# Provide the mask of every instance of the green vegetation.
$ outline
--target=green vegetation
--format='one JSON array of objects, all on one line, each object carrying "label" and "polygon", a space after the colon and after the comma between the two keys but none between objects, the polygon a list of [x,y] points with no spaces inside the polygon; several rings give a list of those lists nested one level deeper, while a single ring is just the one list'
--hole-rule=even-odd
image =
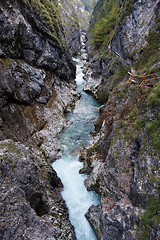
[{"label": "green vegetation", "polygon": [[43,22],[46,27],[46,29],[48,29],[52,31],[52,35],[53,37],[60,45],[65,42],[64,39],[61,28],[62,24],[62,21],[58,6],[57,1],[47,0],[26,0],[26,3],[30,5],[32,4],[39,12],[40,10],[40,14],[43,19]]},{"label": "green vegetation", "polygon": [[126,0],[128,1],[123,1],[121,8],[121,10],[118,17],[117,21],[121,24],[124,24],[126,20],[126,17],[130,15],[134,6],[134,2],[135,4],[136,0]]},{"label": "green vegetation", "polygon": [[8,149],[12,152],[18,154],[22,153],[21,152],[19,148],[17,146],[12,144],[8,144]]},{"label": "green vegetation", "polygon": [[150,229],[152,228],[153,224],[158,227],[158,225],[160,221],[160,214],[159,216],[160,208],[160,198],[151,198],[145,212],[142,214],[141,219],[140,225],[138,231],[138,240],[149,240],[150,238]]},{"label": "green vegetation", "polygon": [[[137,0],[131,0],[123,1],[121,8],[120,8],[119,4],[119,0],[110,0],[104,1],[106,0],[103,0],[99,1],[99,7],[97,3],[97,8],[95,14],[99,17],[94,17],[91,23],[92,27],[93,28],[88,30],[92,33],[93,44],[94,44],[96,48],[103,48],[104,52],[106,49],[108,44],[111,40],[114,34],[115,26],[116,28],[117,23],[121,24],[125,22],[127,16],[131,13],[133,8],[136,1]],[[137,50],[133,53],[136,54]]]},{"label": "green vegetation", "polygon": [[[151,92],[141,92],[141,90],[136,89],[136,91],[133,91],[134,87],[133,85],[132,89],[132,93],[135,96],[131,95],[130,94],[130,99],[131,97],[132,101],[125,105],[124,106],[124,107],[119,114],[120,115],[115,118],[115,121],[118,121],[116,125],[117,126],[114,130],[115,133],[119,136],[122,129],[123,129],[123,131],[121,136],[129,145],[134,139],[138,138],[142,130],[146,135],[145,141],[151,140],[152,141],[151,146],[155,153],[159,155],[160,137],[160,112],[158,112],[154,114],[154,118],[150,115],[149,110],[149,108],[157,107],[160,106],[160,81],[153,89]],[[121,89],[121,91],[115,89],[114,91],[114,95],[117,94],[116,99],[120,101],[124,100],[128,98],[128,94],[126,93],[127,87],[128,86],[124,86],[124,89]],[[148,146],[147,142],[143,142],[142,146],[143,150],[147,150],[147,146]],[[151,118],[148,118],[148,116],[151,116]]]},{"label": "green vegetation", "polygon": [[137,107],[133,108],[132,110],[126,117],[127,120],[131,120],[138,116],[139,115],[139,111]]},{"label": "green vegetation", "polygon": [[[108,0],[110,1],[106,1],[104,7],[103,12],[105,9],[105,14],[101,16],[99,20],[95,25],[93,35],[93,41],[96,47],[97,46],[102,46],[100,45],[106,46],[112,38],[114,33],[114,29],[116,25],[116,19],[118,15],[119,9],[119,0]],[[107,15],[106,13],[107,11]]]},{"label": "green vegetation", "polygon": [[40,148],[39,149],[41,152],[40,156],[39,154],[40,158],[41,158],[45,160],[47,160],[46,154],[44,150],[45,149]]},{"label": "green vegetation", "polygon": [[149,122],[146,126],[146,130],[149,135],[151,135],[154,147],[158,150],[160,145],[160,113],[158,113],[157,118],[156,120],[153,120]]},{"label": "green vegetation", "polygon": [[88,149],[90,150],[87,151],[87,155],[86,160],[89,167],[91,167],[91,165],[93,161],[93,156],[95,151],[94,146]]},{"label": "green vegetation", "polygon": [[160,52],[156,50],[160,48],[160,40],[159,42],[160,36],[160,32],[152,32],[150,31],[148,38],[148,42],[147,46],[143,49],[142,50],[142,54],[140,56],[139,60],[137,64],[137,68],[145,68],[145,72],[148,74],[156,72],[160,72],[160,66],[157,66],[154,70],[151,68],[155,63],[159,61],[160,57]]},{"label": "green vegetation", "polygon": [[160,187],[160,176],[156,177],[158,176],[152,176],[151,179],[151,181],[159,185]]},{"label": "green vegetation", "polygon": [[136,130],[141,130],[144,126],[144,120],[142,118],[138,118],[134,126]]},{"label": "green vegetation", "polygon": [[[108,47],[113,37],[116,25],[124,24],[127,16],[131,14],[136,0],[131,0],[121,1],[122,3],[121,9],[118,8],[119,1],[99,0],[102,4],[99,8],[99,14],[97,8],[97,13],[98,17],[92,20],[92,26],[89,30],[92,35],[92,42],[95,50],[101,54],[106,59],[109,66],[107,70],[110,75],[110,79],[107,75],[107,80],[113,88],[108,104],[109,105],[113,98],[114,103],[114,96],[116,99],[116,104],[117,110],[120,105],[120,113],[115,115],[114,122],[115,120],[112,130],[113,135],[112,144],[115,148],[116,142],[121,139],[121,144],[128,146],[135,141],[138,145],[140,157],[139,156],[140,161],[147,162],[147,158],[143,157],[146,155],[159,155],[160,137],[160,113],[158,113],[160,105],[160,82],[156,84],[152,91],[150,87],[146,87],[146,89],[141,89],[136,85],[128,85],[130,89],[126,91],[126,87],[124,86],[125,91],[122,89],[124,84],[118,85],[121,81],[122,82],[127,71],[127,68],[118,66],[118,63],[112,63],[111,59],[115,59],[112,53],[112,57]],[[160,76],[160,67],[159,63],[160,55],[160,35],[160,17],[156,19],[155,29],[150,30],[147,41],[149,43],[141,49],[136,49],[132,52],[133,60],[135,55],[136,55],[135,61],[137,61],[137,57],[138,53],[140,56],[136,67],[140,75],[156,73]],[[149,233],[151,228],[153,228],[153,224],[160,221],[160,199],[156,198],[150,200],[145,212],[142,216],[141,225],[139,231],[139,240],[150,240]],[[160,179],[154,171],[152,176],[147,176],[151,184],[160,184]],[[91,157],[96,154],[97,149],[95,147],[95,151],[91,151],[87,157]],[[124,173],[129,174],[130,172],[130,168],[126,166],[123,170]],[[119,157],[116,149],[113,154],[115,158]],[[121,111],[121,106],[122,106],[125,101],[126,103]],[[119,104],[120,101],[123,104]]]},{"label": "green vegetation", "polygon": [[[115,87],[121,82],[122,82],[126,75],[128,71],[128,68],[124,66],[117,60],[115,60],[111,67],[111,68],[115,68],[116,70],[114,74],[110,77],[110,81],[113,81],[113,87]],[[116,66],[113,66],[114,65]]]},{"label": "green vegetation", "polygon": [[125,167],[124,166],[123,172],[127,174],[129,174],[131,169],[130,168],[129,166]]},{"label": "green vegetation", "polygon": [[5,63],[6,65],[11,66],[11,60],[8,58],[1,58],[0,61],[0,63]]},{"label": "green vegetation", "polygon": [[150,95],[148,96],[147,101],[147,105],[150,106],[160,106],[160,81],[153,89]]}]

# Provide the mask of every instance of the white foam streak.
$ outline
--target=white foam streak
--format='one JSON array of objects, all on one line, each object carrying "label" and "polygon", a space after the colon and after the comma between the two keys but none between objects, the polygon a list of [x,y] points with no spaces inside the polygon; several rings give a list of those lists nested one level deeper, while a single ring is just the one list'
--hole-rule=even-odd
[{"label": "white foam streak", "polygon": [[74,122],[61,135],[59,141],[59,146],[63,148],[63,154],[62,158],[56,161],[52,166],[56,171],[63,182],[64,188],[62,195],[66,203],[69,210],[69,215],[71,222],[75,229],[77,240],[95,240],[97,239],[90,225],[86,219],[85,215],[91,205],[99,205],[99,199],[97,195],[93,192],[88,192],[84,185],[85,175],[80,175],[79,171],[84,165],[78,161],[78,154],[79,148],[89,142],[91,138],[89,134],[94,128],[93,121],[97,116],[97,106],[95,101],[93,98],[82,91],[84,82],[82,70],[82,61],[78,58],[74,59],[77,63],[77,75],[76,80],[78,89],[82,94],[82,98],[77,101],[75,109],[73,113],[68,114],[68,118]]}]

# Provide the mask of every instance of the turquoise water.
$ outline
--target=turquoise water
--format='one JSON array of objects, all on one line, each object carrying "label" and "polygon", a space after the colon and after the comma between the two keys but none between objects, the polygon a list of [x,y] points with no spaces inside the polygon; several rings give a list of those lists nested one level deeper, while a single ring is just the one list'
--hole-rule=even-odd
[{"label": "turquoise water", "polygon": [[[66,203],[69,210],[69,214],[70,220],[75,229],[76,236],[77,240],[95,240],[97,239],[89,223],[85,217],[85,214],[88,210],[91,205],[99,205],[99,198],[97,194],[91,191],[87,191],[84,185],[85,175],[80,175],[79,170],[83,167],[82,163],[78,161],[79,155],[79,150],[84,146],[88,145],[92,140],[90,132],[94,130],[94,123],[98,117],[98,105],[91,95],[88,94],[83,91],[83,86],[84,82],[83,75],[83,62],[79,57],[74,59],[77,63],[77,72],[76,77],[77,87],[78,91],[83,95],[76,103],[75,110],[71,113],[67,114],[67,119],[73,122],[65,131],[61,133],[58,142],[59,146],[63,152],[62,158],[53,163],[52,167],[53,166],[64,185],[64,190],[62,191],[62,195]],[[82,55],[86,50],[82,50]]]}]

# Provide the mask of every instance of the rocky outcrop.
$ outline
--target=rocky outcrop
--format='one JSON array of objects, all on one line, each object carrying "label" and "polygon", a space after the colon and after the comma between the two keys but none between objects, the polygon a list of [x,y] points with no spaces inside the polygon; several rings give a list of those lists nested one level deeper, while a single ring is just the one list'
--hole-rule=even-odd
[{"label": "rocky outcrop", "polygon": [[135,1],[135,3],[132,10],[130,15],[129,15],[124,18],[123,14],[126,14],[123,10],[120,16],[120,20],[116,27],[114,36],[111,42],[111,48],[113,52],[119,55],[129,64],[132,65],[137,61],[141,51],[147,44],[147,38],[151,29],[152,32],[156,25],[155,24],[155,20],[157,13],[158,15],[159,7],[159,0],[148,0],[144,1],[138,0],[140,1]]},{"label": "rocky outcrop", "polygon": [[55,159],[57,151],[54,145],[55,139],[58,133],[63,129],[65,122],[64,111],[66,112],[70,110],[77,95],[74,82],[63,82],[55,75],[53,73],[47,72],[42,69],[38,69],[31,66],[22,60],[6,59],[0,59],[1,70],[0,68],[1,76],[0,78],[1,82],[1,115],[2,121],[1,138],[10,138],[21,141],[40,146],[45,148],[47,156],[53,161]]},{"label": "rocky outcrop", "polygon": [[[150,73],[157,72],[159,68],[159,56],[156,49],[159,47],[159,20],[160,8],[158,0],[152,1],[120,1],[120,6],[114,31],[113,38],[112,36],[105,47],[104,43],[98,46],[94,45],[94,38],[95,30],[98,25],[101,16],[105,18],[109,10],[109,7],[103,0],[98,2],[93,12],[89,29],[87,33],[87,37],[88,41],[87,45],[88,55],[88,62],[85,69],[87,83],[85,90],[91,92],[101,104],[106,102],[111,91],[116,86],[124,79],[127,72],[133,68],[144,74],[145,72]],[[93,84],[93,79],[95,80]]]},{"label": "rocky outcrop", "polygon": [[[74,31],[66,36],[66,34],[63,30],[63,26],[64,22],[68,23],[68,27],[71,28],[70,19],[75,17],[69,16],[74,12],[76,18],[76,13],[71,5],[68,6],[68,18],[63,15],[61,16],[60,11],[55,11],[53,16],[49,9],[54,3],[57,8],[56,2],[44,2],[35,4],[35,1],[22,1],[1,1],[0,6],[1,35],[0,42],[0,62],[1,66],[0,85],[0,95],[1,117],[2,125],[0,134],[2,139],[10,137],[15,140],[21,140],[40,145],[45,141],[47,153],[51,155],[52,160],[55,158],[57,151],[54,146],[54,139],[63,128],[65,121],[64,112],[67,112],[74,105],[74,101],[77,97],[76,88],[74,81],[75,75],[75,65],[69,53],[69,49],[72,54],[78,52],[80,45],[80,30],[78,20],[74,20]],[[64,39],[68,40],[68,48],[64,49]],[[59,22],[59,27],[53,25],[55,21]],[[52,24],[49,24],[49,18],[52,18]],[[43,15],[47,12],[48,15]],[[73,39],[75,39],[75,46]],[[62,20],[62,16],[65,18]]]},{"label": "rocky outcrop", "polygon": [[28,5],[24,0],[14,2],[13,4],[11,1],[1,1],[1,12],[0,10],[1,16],[1,45],[0,56],[6,58],[8,57],[18,59],[23,59],[28,63],[35,66],[56,72],[62,77],[69,79],[74,77],[75,72],[75,67],[73,63],[69,54],[62,48],[61,48],[57,39],[59,34],[63,40],[63,33],[59,30],[57,36],[53,34],[53,30],[45,23],[40,15],[40,10],[38,11],[33,4]]},{"label": "rocky outcrop", "polygon": [[0,172],[1,170],[0,178],[1,192],[0,201],[0,212],[1,216],[0,221],[0,238],[4,240],[13,239],[67,239],[75,239],[73,228],[68,219],[68,214],[63,199],[61,198],[60,191],[62,187],[62,184],[55,171],[48,164],[45,156],[43,152],[35,148],[27,147],[21,143],[10,140],[5,140],[0,142]]},{"label": "rocky outcrop", "polygon": [[[152,140],[146,129],[151,119],[157,119],[158,107],[151,109],[147,109],[143,114],[141,110],[144,106],[146,97],[142,95],[137,104],[135,100],[138,97],[130,86],[125,95],[124,93],[128,87],[125,81],[113,91],[105,107],[103,107],[102,113],[96,125],[95,129],[98,133],[92,146],[88,149],[85,157],[83,156],[86,173],[88,173],[88,166],[90,169],[90,173],[85,183],[88,190],[93,190],[99,193],[101,197],[101,204],[97,207],[91,207],[86,216],[91,223],[99,239],[137,239],[136,234],[138,224],[139,225],[140,217],[144,210],[143,209],[148,205],[150,198],[155,199],[159,196],[159,170],[160,166],[159,157],[159,151],[154,149]],[[156,234],[150,239],[158,239],[160,229],[156,227],[156,222],[153,221],[153,225],[149,228],[152,232],[152,227],[156,229]],[[144,115],[138,118],[138,112]],[[143,118],[144,123],[139,125]],[[159,205],[156,205],[158,214]],[[122,96],[122,91],[124,95]]]},{"label": "rocky outcrop", "polygon": [[60,7],[63,20],[64,29],[65,37],[68,46],[69,52],[72,54],[70,55],[75,55],[79,52],[81,47],[80,40],[81,32],[85,30],[86,31],[89,21],[89,15],[90,15],[88,11],[86,11],[84,5],[79,1],[75,0],[75,1],[66,0],[63,0],[59,1],[59,7]]},{"label": "rocky outcrop", "polygon": [[113,54],[108,54],[108,56],[104,58],[98,58],[98,56],[94,57],[90,59],[89,60],[84,67],[84,70],[86,82],[84,89],[86,91],[91,93],[101,105],[107,102],[109,95],[115,86],[116,86],[122,81],[126,74],[128,70],[128,67],[124,66],[119,60],[117,57],[112,55]]},{"label": "rocky outcrop", "polygon": [[[33,3],[28,4],[24,1],[20,1],[13,4],[9,0],[1,3],[1,49],[0,54],[1,58],[0,92],[1,114],[2,124],[1,138],[11,138],[15,140],[19,140],[26,141],[37,144],[40,146],[44,140],[44,136],[40,136],[36,133],[45,127],[45,136],[49,132],[47,123],[53,116],[52,126],[58,118],[57,125],[49,134],[53,136],[52,140],[58,132],[62,130],[65,120],[63,113],[73,104],[76,93],[74,81],[75,71],[75,66],[69,54],[59,43],[53,35],[52,29],[46,28],[46,24]],[[58,34],[62,36],[63,32],[59,30]],[[9,12],[12,6],[12,13]],[[63,95],[63,90],[67,93]]]}]

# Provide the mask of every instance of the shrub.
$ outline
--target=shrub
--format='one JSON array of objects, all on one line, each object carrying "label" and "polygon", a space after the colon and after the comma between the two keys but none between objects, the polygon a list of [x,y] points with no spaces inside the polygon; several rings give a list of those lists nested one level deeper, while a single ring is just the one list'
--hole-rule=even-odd
[{"label": "shrub", "polygon": [[146,125],[146,129],[147,133],[151,135],[153,142],[153,144],[156,150],[157,149],[158,151],[160,144],[160,112],[157,116],[157,119],[155,120],[153,120]]},{"label": "shrub", "polygon": [[150,228],[154,222],[155,224],[160,222],[160,217],[159,213],[160,209],[160,198],[156,197],[158,198],[153,198],[149,200],[149,203],[147,207],[145,212],[144,213],[141,217],[141,222],[138,231],[138,239],[141,240],[149,240],[150,238]]},{"label": "shrub", "polygon": [[137,120],[135,124],[135,129],[138,130],[140,130],[143,126],[144,128],[144,120],[141,118],[137,119]]},{"label": "shrub", "polygon": [[98,46],[102,44],[107,45],[108,43],[111,39],[114,33],[114,29],[116,24],[116,20],[118,15],[119,9],[119,1],[117,0],[112,0],[114,1],[108,0],[110,1],[107,1],[104,7],[105,11],[106,13],[107,11],[107,15],[100,18],[100,19],[95,25],[95,30],[93,36],[94,43],[97,47]]},{"label": "shrub", "polygon": [[150,95],[148,96],[147,101],[147,105],[150,106],[160,106],[160,81],[153,89]]}]

